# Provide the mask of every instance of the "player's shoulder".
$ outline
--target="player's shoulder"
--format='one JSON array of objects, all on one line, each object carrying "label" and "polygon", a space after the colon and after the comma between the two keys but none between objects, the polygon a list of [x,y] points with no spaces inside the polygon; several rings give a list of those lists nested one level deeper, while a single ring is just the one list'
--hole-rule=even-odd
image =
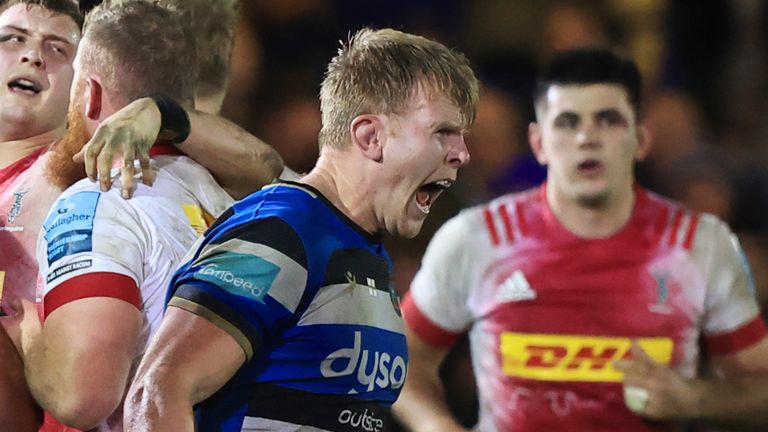
[{"label": "player's shoulder", "polygon": [[255,216],[290,215],[294,217],[301,216],[311,218],[313,214],[307,214],[307,210],[311,209],[321,197],[317,191],[307,185],[291,182],[281,182],[267,185],[243,199],[234,206],[237,213],[251,213]]},{"label": "player's shoulder", "polygon": [[119,185],[115,185],[109,190],[104,192],[100,190],[99,183],[86,178],[78,181],[63,191],[56,201],[50,212],[55,210],[61,213],[63,209],[81,208],[91,208],[95,209],[102,206],[119,206],[123,203],[119,201],[125,201],[120,195]]},{"label": "player's shoulder", "polygon": [[680,202],[641,188],[641,210],[660,221],[660,225],[666,226],[664,230],[668,233],[670,245],[676,239],[688,249],[696,247],[709,247],[731,237],[732,233],[731,229],[725,221],[713,214],[692,209]]},{"label": "player's shoulder", "polygon": [[528,233],[531,225],[542,219],[542,197],[543,191],[541,187],[503,195],[489,201],[463,210],[444,224],[442,231],[462,231],[471,237],[486,238],[494,245],[504,243],[510,239],[522,237]]},{"label": "player's shoulder", "polygon": [[270,218],[280,218],[300,232],[304,232],[314,237],[320,235],[323,230],[335,231],[339,220],[347,221],[346,217],[317,190],[306,184],[291,182],[281,182],[268,185],[234,205],[235,215],[235,220],[246,221]]},{"label": "player's shoulder", "polygon": [[509,214],[516,211],[528,211],[532,210],[536,211],[540,211],[540,187],[528,190],[506,194],[477,205],[463,209],[452,219],[460,219],[471,220],[486,219],[489,215],[498,214]]}]

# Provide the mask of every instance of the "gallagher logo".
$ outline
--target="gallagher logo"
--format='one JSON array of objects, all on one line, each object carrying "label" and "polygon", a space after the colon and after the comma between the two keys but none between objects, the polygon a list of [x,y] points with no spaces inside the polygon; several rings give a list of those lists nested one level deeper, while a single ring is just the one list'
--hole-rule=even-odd
[{"label": "gallagher logo", "polygon": [[623,373],[613,368],[612,362],[629,356],[632,340],[636,340],[639,345],[651,358],[660,363],[669,364],[674,345],[671,339],[661,337],[630,339],[631,338],[536,334],[505,332],[500,335],[500,350],[503,370],[506,375],[536,380],[559,381],[620,382],[623,378]]}]

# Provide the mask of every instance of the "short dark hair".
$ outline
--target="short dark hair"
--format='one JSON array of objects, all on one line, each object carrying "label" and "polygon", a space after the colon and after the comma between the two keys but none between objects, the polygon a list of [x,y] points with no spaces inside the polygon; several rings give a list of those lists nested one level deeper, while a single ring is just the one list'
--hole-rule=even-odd
[{"label": "short dark hair", "polygon": [[554,56],[538,77],[534,94],[534,104],[538,106],[545,96],[549,88],[554,85],[575,85],[598,84],[606,83],[620,85],[625,89],[630,102],[637,115],[640,110],[641,88],[642,84],[639,70],[635,62],[629,58],[625,57],[610,49],[599,47],[575,48],[574,49],[561,52]]},{"label": "short dark hair", "polygon": [[101,3],[87,15],[81,47],[81,66],[86,70],[100,73],[106,85],[113,89],[127,103],[138,98],[158,94],[162,94],[183,102],[193,100],[197,75],[197,56],[194,42],[181,24],[181,17],[177,12],[158,4],[142,0],[125,0]]},{"label": "short dark hair", "polygon": [[72,0],[4,0],[0,2],[0,14],[4,12],[9,8],[17,4],[26,4],[28,9],[36,6],[47,10],[51,12],[68,16],[77,24],[78,28],[82,29],[84,21],[84,17],[78,5],[78,3]]}]

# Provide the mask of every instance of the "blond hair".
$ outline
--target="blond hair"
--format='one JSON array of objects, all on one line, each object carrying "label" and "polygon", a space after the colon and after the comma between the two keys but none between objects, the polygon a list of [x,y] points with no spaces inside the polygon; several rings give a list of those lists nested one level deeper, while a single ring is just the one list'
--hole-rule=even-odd
[{"label": "blond hair", "polygon": [[383,114],[402,113],[421,86],[430,91],[446,97],[459,109],[465,127],[474,121],[479,89],[478,81],[464,55],[450,49],[438,42],[419,36],[390,29],[376,30],[365,28],[352,35],[328,65],[320,92],[322,126],[319,136],[320,147],[329,146],[341,149],[350,143],[349,126],[355,117],[364,113],[378,113]]},{"label": "blond hair", "polygon": [[179,13],[155,3],[138,0],[104,1],[86,16],[81,47],[81,66],[86,70],[99,73],[106,87],[113,90],[126,103],[138,98],[158,94],[163,94],[182,102],[191,101],[194,95],[197,73],[197,56],[194,43],[182,25]]}]

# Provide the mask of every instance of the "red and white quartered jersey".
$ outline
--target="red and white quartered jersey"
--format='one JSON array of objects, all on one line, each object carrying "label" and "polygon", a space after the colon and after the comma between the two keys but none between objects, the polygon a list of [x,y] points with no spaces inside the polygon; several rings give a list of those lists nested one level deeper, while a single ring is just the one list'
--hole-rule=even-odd
[{"label": "red and white quartered jersey", "polygon": [[605,239],[582,239],[567,231],[550,211],[543,186],[530,191],[504,196],[483,206],[466,210],[445,224],[433,238],[403,306],[404,320],[423,340],[436,346],[449,346],[460,334],[468,330],[480,402],[480,431],[675,431],[676,425],[645,421],[627,409],[622,396],[622,374],[611,366],[613,361],[626,356],[634,340],[654,359],[669,364],[686,378],[695,376],[702,351],[710,355],[734,353],[759,341],[766,334],[754,296],[751,276],[738,242],[726,225],[711,215],[697,214],[641,188],[636,188],[636,204],[630,220],[619,232]]},{"label": "red and white quartered jersey", "polygon": [[49,183],[43,174],[46,160],[45,148],[38,150],[0,171],[0,301],[10,296],[26,298],[32,302],[35,298],[35,290],[38,271],[38,266],[35,257],[35,247],[40,228],[49,208],[61,191]]},{"label": "red and white quartered jersey", "polygon": [[[138,181],[133,197],[128,200],[122,198],[118,171],[113,171],[114,185],[109,192],[100,192],[98,183],[85,179],[68,188],[51,208],[41,230],[37,250],[37,257],[43,282],[39,300],[44,319],[59,307],[82,298],[109,297],[123,300],[134,305],[142,313],[143,325],[134,360],[134,368],[143,354],[151,337],[159,326],[165,305],[165,295],[171,276],[187,251],[212,221],[232,204],[233,200],[215,181],[208,171],[187,157],[166,155],[151,158],[156,177],[152,188]],[[122,431],[122,413],[118,412],[105,424],[99,426],[98,430]]]}]

